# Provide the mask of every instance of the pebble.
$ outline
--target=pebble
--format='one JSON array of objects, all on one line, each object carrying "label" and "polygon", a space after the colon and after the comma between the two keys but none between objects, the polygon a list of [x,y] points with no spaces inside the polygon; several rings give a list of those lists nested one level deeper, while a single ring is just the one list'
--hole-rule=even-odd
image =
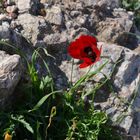
[{"label": "pebble", "polygon": [[6,11],[9,13],[16,13],[18,10],[17,6],[13,5],[12,6],[8,6],[6,7]]},{"label": "pebble", "polygon": [[0,20],[4,20],[8,17],[7,16],[6,14],[0,14]]},{"label": "pebble", "polygon": [[12,19],[16,19],[18,15],[15,13],[9,13],[10,18]]},{"label": "pebble", "polygon": [[40,0],[40,3],[46,3],[48,1],[46,0]]}]

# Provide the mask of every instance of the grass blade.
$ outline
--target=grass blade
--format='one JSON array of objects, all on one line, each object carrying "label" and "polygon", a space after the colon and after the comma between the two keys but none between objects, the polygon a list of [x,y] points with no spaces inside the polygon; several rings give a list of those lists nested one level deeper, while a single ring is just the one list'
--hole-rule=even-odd
[{"label": "grass blade", "polygon": [[34,109],[27,111],[30,112],[31,112],[39,109],[43,104],[51,95],[62,92],[63,91],[53,91],[55,92],[51,92],[51,93],[46,95],[40,99],[38,103],[32,108]]}]

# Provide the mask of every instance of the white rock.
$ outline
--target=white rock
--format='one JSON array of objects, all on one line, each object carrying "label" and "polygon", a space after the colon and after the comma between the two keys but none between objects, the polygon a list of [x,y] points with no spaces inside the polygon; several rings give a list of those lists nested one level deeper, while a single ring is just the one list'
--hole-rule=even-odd
[{"label": "white rock", "polygon": [[21,0],[18,0],[17,7],[18,5],[19,11],[20,11],[24,12],[29,10],[31,7],[31,0],[23,0],[25,1]]},{"label": "white rock", "polygon": [[17,6],[15,5],[11,5],[13,6],[8,6],[7,5],[6,10],[8,13],[12,13],[16,11],[17,10]]},{"label": "white rock", "polygon": [[46,15],[45,19],[51,23],[58,25],[61,25],[62,23],[63,17],[61,9],[59,6],[52,6],[51,8],[47,9],[46,10]]},{"label": "white rock", "polygon": [[21,64],[21,60],[19,55],[9,55],[4,52],[5,51],[0,51],[0,104],[2,105],[5,99],[7,99],[13,92],[20,79],[22,70],[20,69],[22,69]]},{"label": "white rock", "polygon": [[6,14],[0,14],[0,20],[4,20],[8,17],[7,16]]},{"label": "white rock", "polygon": [[10,26],[8,22],[2,22],[2,25],[0,27],[0,38],[3,39],[10,39],[10,27],[9,29]]}]

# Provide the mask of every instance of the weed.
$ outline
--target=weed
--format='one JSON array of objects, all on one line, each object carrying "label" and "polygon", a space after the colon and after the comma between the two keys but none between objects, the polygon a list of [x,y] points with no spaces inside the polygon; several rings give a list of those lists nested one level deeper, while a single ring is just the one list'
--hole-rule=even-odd
[{"label": "weed", "polygon": [[[8,133],[15,140],[22,140],[26,139],[35,140],[80,140],[106,140],[110,139],[115,140],[119,140],[120,138],[116,133],[116,132],[111,125],[110,120],[106,113],[100,110],[96,110],[93,105],[94,99],[95,94],[97,90],[101,88],[109,79],[104,75],[104,80],[96,85],[91,92],[84,92],[84,89],[80,89],[80,86],[88,81],[92,77],[101,72],[101,71],[108,62],[108,60],[93,72],[90,72],[90,70],[84,75],[75,83],[71,86],[69,90],[62,91],[64,90],[57,91],[54,87],[55,87],[52,76],[47,64],[38,51],[43,48],[38,48],[40,49],[35,50],[32,56],[31,63],[26,59],[28,70],[28,74],[30,78],[29,83],[24,84],[24,88],[23,93],[27,95],[23,104],[20,103],[20,105],[16,104],[14,108],[8,112],[0,111],[0,139],[4,139],[2,137]],[[46,76],[39,78],[38,71],[36,67],[37,58],[41,58],[46,68],[47,74]],[[90,103],[85,99],[90,96],[92,99],[92,103]],[[43,51],[47,54],[46,50]],[[78,92],[80,91],[80,95]]]}]

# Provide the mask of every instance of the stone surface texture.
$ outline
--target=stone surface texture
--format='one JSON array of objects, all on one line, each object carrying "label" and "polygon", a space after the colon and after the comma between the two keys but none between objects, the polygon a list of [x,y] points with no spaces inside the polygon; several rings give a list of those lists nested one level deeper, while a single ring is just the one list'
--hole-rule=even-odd
[{"label": "stone surface texture", "polygon": [[2,108],[5,102],[5,101],[13,92],[21,77],[21,73],[22,69],[21,64],[21,60],[19,55],[9,55],[4,52],[5,51],[0,51],[0,100],[1,108]]},{"label": "stone surface texture", "polygon": [[[69,42],[75,37],[84,29],[84,34],[86,29],[86,34],[92,34],[96,35],[99,40],[102,41],[121,44],[122,45],[124,45],[124,40],[126,43],[129,39],[126,36],[126,32],[130,32],[132,27],[133,27],[133,14],[132,12],[128,12],[123,9],[119,8],[120,2],[119,0],[115,0],[111,1],[106,0],[100,1],[102,0],[95,0],[97,1],[90,0],[86,1],[80,0],[72,1],[74,0],[67,0],[61,1],[59,0],[55,1],[51,0],[47,1],[48,0],[41,1],[41,3],[39,3],[39,1],[30,0],[23,1],[21,0],[16,1],[19,12],[23,11],[21,15],[20,13],[16,21],[16,22],[22,26],[22,32],[21,32],[26,39],[30,39],[33,44],[37,44],[33,42],[40,42],[40,41],[44,43],[44,38],[50,34],[55,36],[56,32],[62,33],[62,35],[65,30],[65,35]],[[35,15],[39,15],[42,11],[46,12],[44,17],[39,16],[35,16]],[[42,10],[40,11],[34,10],[37,5],[38,5],[38,9]],[[43,34],[40,39],[39,37],[38,39],[39,34],[39,33]],[[43,30],[46,33],[42,33]]]},{"label": "stone surface texture", "polygon": [[[15,2],[6,3],[5,6],[7,13],[0,13],[0,39],[1,39],[15,45],[19,49],[27,56],[28,61],[30,61],[32,53],[37,47],[44,47],[51,56],[47,56],[42,53],[42,56],[47,63],[51,71],[57,89],[66,89],[71,78],[72,61],[71,57],[67,54],[67,48],[71,41],[72,41],[82,34],[87,35],[95,35],[99,41],[98,43],[98,47],[102,46],[102,60],[95,64],[91,71],[95,70],[107,61],[108,61],[107,65],[102,69],[102,73],[100,73],[91,78],[87,83],[82,85],[89,93],[94,86],[95,82],[99,82],[104,80],[105,76],[110,80],[99,90],[97,92],[95,100],[95,107],[99,107],[100,109],[104,110],[111,116],[113,123],[124,129],[126,134],[135,137],[140,137],[140,104],[140,53],[138,45],[140,42],[132,33],[139,33],[134,23],[134,13],[121,8],[120,4],[120,0],[12,0]],[[21,61],[19,56],[5,45],[1,45],[0,50],[5,50],[0,52],[0,102],[11,95],[15,88],[21,76],[24,77],[21,73]],[[79,61],[75,59],[73,69],[72,82],[76,82],[79,78],[87,72],[89,68],[81,69],[78,68]],[[46,69],[41,69],[42,64],[39,60],[36,64],[39,73],[45,75]],[[14,55],[9,55],[4,52],[5,51]]]},{"label": "stone surface texture", "polygon": [[52,6],[51,8],[46,9],[46,15],[45,19],[51,23],[58,25],[62,25],[63,18],[61,8],[58,6],[60,5],[56,6]]}]

